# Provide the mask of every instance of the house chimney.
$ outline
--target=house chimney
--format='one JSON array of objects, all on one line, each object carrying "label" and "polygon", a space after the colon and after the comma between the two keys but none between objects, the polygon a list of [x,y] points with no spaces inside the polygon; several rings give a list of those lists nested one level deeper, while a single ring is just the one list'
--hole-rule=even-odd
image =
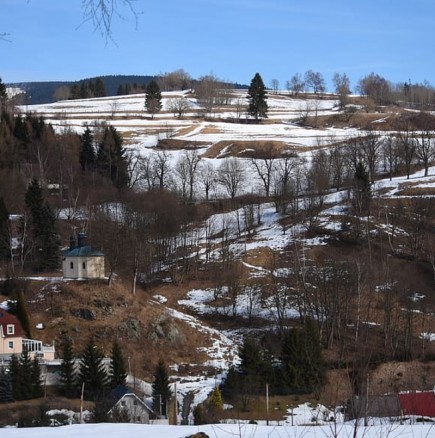
[{"label": "house chimney", "polygon": [[86,240],[86,234],[84,233],[79,233],[78,236],[78,241],[77,243],[78,247],[81,247],[85,246]]},{"label": "house chimney", "polygon": [[74,235],[71,235],[70,238],[70,250],[74,249],[76,246],[76,239]]}]

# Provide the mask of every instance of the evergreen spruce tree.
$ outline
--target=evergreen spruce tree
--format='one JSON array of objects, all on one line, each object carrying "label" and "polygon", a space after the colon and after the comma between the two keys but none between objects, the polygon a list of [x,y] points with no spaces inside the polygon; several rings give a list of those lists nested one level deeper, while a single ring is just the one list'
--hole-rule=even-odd
[{"label": "evergreen spruce tree", "polygon": [[21,400],[28,400],[34,398],[33,366],[32,360],[30,357],[28,350],[24,348],[19,359],[19,365],[18,372],[19,380],[20,394]]},{"label": "evergreen spruce tree", "polygon": [[76,99],[80,99],[80,86],[77,84],[73,84],[70,88],[70,99],[74,100]]},{"label": "evergreen spruce tree", "polygon": [[111,361],[110,372],[110,385],[112,389],[118,386],[124,386],[126,382],[127,374],[127,368],[120,344],[117,340],[115,340],[112,347]]},{"label": "evergreen spruce tree", "polygon": [[14,400],[13,395],[13,390],[11,376],[10,374],[6,372],[5,368],[0,368],[0,404],[3,403],[9,403],[13,401]]},{"label": "evergreen spruce tree", "polygon": [[9,213],[5,205],[4,201],[2,197],[0,197],[0,261],[4,261],[10,258],[10,242],[9,221]]},{"label": "evergreen spruce tree", "polygon": [[228,371],[227,375],[221,387],[221,393],[225,400],[231,401],[236,399],[240,392],[240,373],[236,370],[234,366],[231,366]]},{"label": "evergreen spruce tree", "polygon": [[160,359],[156,367],[154,374],[154,381],[152,385],[153,409],[156,415],[161,416],[167,416],[167,409],[168,403],[172,395],[171,389],[170,389],[168,372],[164,360]]},{"label": "evergreen spruce tree", "polygon": [[15,294],[16,302],[15,309],[13,312],[17,318],[20,322],[23,329],[27,337],[30,339],[32,338],[29,315],[25,298],[23,290],[19,289]]},{"label": "evergreen spruce tree", "polygon": [[103,97],[107,96],[107,94],[104,83],[101,77],[98,77],[95,81],[93,88],[93,93],[95,97]]},{"label": "evergreen spruce tree", "polygon": [[59,373],[62,391],[66,397],[72,397],[75,395],[76,383],[75,372],[74,355],[72,345],[72,341],[70,337],[66,335],[64,335],[61,341],[60,347],[60,351],[62,360],[60,367]]},{"label": "evergreen spruce tree", "polygon": [[39,398],[43,396],[44,395],[43,382],[42,383],[41,368],[38,360],[35,355],[31,362],[31,369],[32,391],[32,398]]},{"label": "evergreen spruce tree", "polygon": [[317,328],[311,320],[307,318],[303,329],[292,328],[284,335],[282,343],[282,374],[290,390],[296,393],[309,393],[319,388],[324,384],[325,376],[325,364],[322,355],[322,349]]},{"label": "evergreen spruce tree", "polygon": [[321,387],[325,383],[326,373],[326,365],[322,353],[322,346],[318,329],[315,323],[312,319],[308,318],[305,321],[304,327],[302,332],[303,338],[303,344],[307,360],[306,369],[306,377],[310,389],[315,390]]},{"label": "evergreen spruce tree", "polygon": [[41,260],[38,268],[43,271],[49,271],[58,269],[60,265],[60,239],[57,230],[55,213],[47,202],[43,208],[43,214],[44,224],[43,231],[40,236],[40,250]]},{"label": "evergreen spruce tree", "polygon": [[0,117],[3,116],[4,113],[6,113],[6,102],[7,98],[6,87],[1,78],[0,79]]},{"label": "evergreen spruce tree", "polygon": [[9,366],[9,374],[11,379],[13,399],[16,401],[23,400],[22,393],[23,393],[21,384],[20,373],[20,364],[17,355],[13,354]]},{"label": "evergreen spruce tree", "polygon": [[147,112],[153,116],[161,110],[162,106],[161,99],[162,99],[161,92],[160,88],[158,84],[155,80],[151,80],[146,87],[145,94],[146,95],[145,100],[145,107]]},{"label": "evergreen spruce tree", "polygon": [[21,141],[22,143],[27,144],[30,140],[30,134],[27,122],[26,121],[22,116],[18,115],[15,118],[15,123],[13,133],[14,137]]},{"label": "evergreen spruce tree", "polygon": [[124,85],[120,84],[118,87],[117,91],[117,95],[119,96],[124,95],[126,94],[125,90]]},{"label": "evergreen spruce tree", "polygon": [[258,72],[256,73],[248,89],[248,98],[249,102],[248,107],[248,113],[252,116],[257,120],[260,118],[266,118],[267,116],[268,107],[267,102],[266,89],[262,79]]},{"label": "evergreen spruce tree", "polygon": [[99,399],[102,396],[108,385],[108,377],[103,362],[104,357],[95,344],[92,337],[88,342],[82,354],[82,357],[80,362],[79,377],[79,385],[85,384],[85,393],[88,398],[95,400]]},{"label": "evergreen spruce tree", "polygon": [[305,392],[300,388],[304,387],[303,381],[304,361],[302,350],[303,350],[300,330],[293,328],[284,333],[281,349],[282,370],[282,374],[290,391],[298,393]]},{"label": "evergreen spruce tree", "polygon": [[4,83],[3,84],[1,77],[0,80],[0,99],[6,98],[6,87]]},{"label": "evergreen spruce tree", "polygon": [[31,182],[25,195],[25,200],[26,206],[30,212],[32,225],[31,223],[33,241],[34,245],[33,258],[36,264],[37,270],[49,270],[58,269],[60,262],[60,256],[59,252],[60,240],[57,231],[55,215],[50,206],[44,202],[44,197],[38,181],[35,177]]},{"label": "evergreen spruce tree", "polygon": [[359,214],[360,214],[366,211],[369,212],[370,201],[371,197],[371,188],[369,174],[366,169],[362,161],[359,161],[356,166],[354,177],[353,200],[354,207]]},{"label": "evergreen spruce tree", "polygon": [[96,164],[96,156],[94,146],[93,135],[91,129],[87,125],[85,130],[81,137],[81,145],[79,159],[81,167],[83,171],[94,171]]},{"label": "evergreen spruce tree", "polygon": [[99,145],[97,156],[97,168],[101,174],[111,179],[114,184],[117,188],[122,188],[127,186],[128,182],[128,166],[123,145],[123,140],[117,130],[112,126],[105,128],[102,142]]},{"label": "evergreen spruce tree", "polygon": [[242,346],[240,349],[239,354],[241,361],[240,365],[241,381],[241,391],[250,394],[255,394],[262,393],[264,386],[268,382],[270,375],[269,371],[272,365],[268,363],[263,350],[256,340],[252,338],[245,338]]},{"label": "evergreen spruce tree", "polygon": [[86,99],[92,96],[89,88],[89,84],[85,81],[84,81],[80,83],[79,87],[80,99]]}]

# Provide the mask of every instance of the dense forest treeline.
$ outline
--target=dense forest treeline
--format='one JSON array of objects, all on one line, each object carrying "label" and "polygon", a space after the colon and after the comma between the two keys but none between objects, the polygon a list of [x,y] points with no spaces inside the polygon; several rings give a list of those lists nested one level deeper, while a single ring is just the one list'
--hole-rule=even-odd
[{"label": "dense forest treeline", "polygon": [[[179,70],[172,74],[154,76],[148,75],[107,75],[89,78],[85,78],[77,81],[53,81],[10,83],[6,85],[9,87],[16,87],[25,91],[25,96],[22,97],[19,103],[27,105],[49,103],[60,100],[71,98],[84,98],[123,95],[143,93],[147,84],[153,79],[167,76],[169,87],[179,87],[178,79],[171,79],[171,77],[176,77],[181,70]],[[92,93],[88,85],[97,81],[101,81],[105,93]],[[183,84],[185,88],[192,86],[193,79],[186,73],[189,79],[186,79]],[[234,89],[247,88],[247,85],[235,84],[231,84]],[[78,95],[76,89],[80,91]],[[88,88],[87,90],[83,90],[83,88]]]}]

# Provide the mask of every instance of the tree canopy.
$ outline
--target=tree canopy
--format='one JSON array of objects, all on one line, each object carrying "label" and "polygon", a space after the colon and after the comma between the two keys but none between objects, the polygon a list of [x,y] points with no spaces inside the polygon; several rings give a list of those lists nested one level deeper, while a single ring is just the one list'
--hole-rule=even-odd
[{"label": "tree canopy", "polygon": [[256,73],[254,77],[251,81],[250,85],[248,89],[248,98],[249,102],[248,107],[248,114],[252,116],[257,120],[261,118],[266,118],[268,110],[266,91],[264,83],[259,73]]}]

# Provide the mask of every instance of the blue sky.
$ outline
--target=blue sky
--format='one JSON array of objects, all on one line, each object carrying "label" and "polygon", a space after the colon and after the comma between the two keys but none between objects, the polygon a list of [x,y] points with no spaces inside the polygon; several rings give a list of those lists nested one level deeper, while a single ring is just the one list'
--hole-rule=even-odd
[{"label": "blue sky", "polygon": [[334,72],[346,73],[350,77],[352,89],[363,75],[375,72],[394,82],[410,81],[414,83],[427,80],[435,86],[435,0],[190,0],[135,0],[135,8],[139,13],[137,25],[133,16],[126,8],[120,7],[121,17],[114,17],[113,28],[114,42],[107,42],[93,27],[91,23],[83,23],[82,0],[0,0],[0,32],[8,33],[9,42],[0,41],[0,77],[6,82],[53,80],[74,80],[108,74],[125,74],[152,75],[183,68],[195,78],[211,73],[222,79],[248,84],[257,71],[261,74],[267,86],[272,79],[279,79],[281,89],[294,73],[311,69],[322,73],[328,84]]}]

